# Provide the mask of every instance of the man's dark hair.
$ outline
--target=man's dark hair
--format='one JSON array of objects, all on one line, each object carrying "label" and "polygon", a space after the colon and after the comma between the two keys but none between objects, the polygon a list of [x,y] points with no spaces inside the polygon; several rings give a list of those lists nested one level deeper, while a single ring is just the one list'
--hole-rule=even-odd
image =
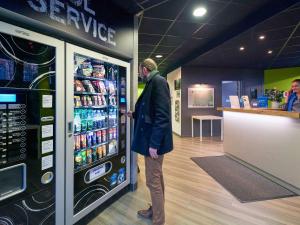
[{"label": "man's dark hair", "polygon": [[299,85],[300,83],[300,79],[296,79],[292,81],[292,83],[297,82]]}]

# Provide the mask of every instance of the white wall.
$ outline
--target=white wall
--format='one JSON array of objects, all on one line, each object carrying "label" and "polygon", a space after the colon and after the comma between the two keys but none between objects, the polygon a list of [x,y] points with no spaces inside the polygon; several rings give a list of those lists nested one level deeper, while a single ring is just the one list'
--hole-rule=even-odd
[{"label": "white wall", "polygon": [[[171,97],[172,115],[172,122],[173,132],[181,136],[181,90],[175,91],[174,86],[174,81],[180,79],[181,79],[181,67],[173,71],[167,75],[167,79],[170,89]],[[175,102],[178,101],[179,101],[179,121],[176,121],[175,118]],[[179,93],[179,97],[178,95]]]}]

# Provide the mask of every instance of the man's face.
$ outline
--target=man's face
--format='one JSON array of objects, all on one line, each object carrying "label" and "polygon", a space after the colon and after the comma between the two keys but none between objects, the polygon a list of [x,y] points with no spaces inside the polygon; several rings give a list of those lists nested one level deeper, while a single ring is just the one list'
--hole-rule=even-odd
[{"label": "man's face", "polygon": [[144,67],[140,65],[139,68],[139,77],[142,79],[144,79],[146,76],[145,72],[145,68]]},{"label": "man's face", "polygon": [[300,93],[300,84],[297,82],[293,82],[292,85],[292,91],[298,93]]}]

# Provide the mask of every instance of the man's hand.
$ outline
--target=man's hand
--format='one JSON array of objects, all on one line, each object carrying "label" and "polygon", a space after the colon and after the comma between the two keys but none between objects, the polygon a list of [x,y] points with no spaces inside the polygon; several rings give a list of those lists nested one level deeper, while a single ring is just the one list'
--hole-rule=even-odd
[{"label": "man's hand", "polygon": [[151,148],[150,146],[149,151],[149,153],[152,159],[157,159],[158,158],[157,149]]},{"label": "man's hand", "polygon": [[132,119],[133,117],[133,112],[131,111],[129,111],[126,113],[128,117]]}]

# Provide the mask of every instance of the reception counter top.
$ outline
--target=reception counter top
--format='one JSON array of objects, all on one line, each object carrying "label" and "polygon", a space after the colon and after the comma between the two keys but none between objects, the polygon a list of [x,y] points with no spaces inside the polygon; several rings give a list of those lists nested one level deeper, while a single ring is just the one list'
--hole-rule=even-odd
[{"label": "reception counter top", "polygon": [[225,111],[236,112],[247,113],[258,114],[276,116],[280,116],[292,118],[296,119],[300,119],[300,113],[296,112],[286,112],[288,111],[270,109],[260,108],[245,109],[241,108],[242,109],[223,108],[220,107],[216,109],[219,111]]},{"label": "reception counter top", "polygon": [[295,112],[288,112],[276,110],[260,109],[239,109],[217,108],[223,111],[224,125],[224,152],[231,157],[241,162],[285,187],[294,192],[300,194],[300,133],[300,114]]}]

